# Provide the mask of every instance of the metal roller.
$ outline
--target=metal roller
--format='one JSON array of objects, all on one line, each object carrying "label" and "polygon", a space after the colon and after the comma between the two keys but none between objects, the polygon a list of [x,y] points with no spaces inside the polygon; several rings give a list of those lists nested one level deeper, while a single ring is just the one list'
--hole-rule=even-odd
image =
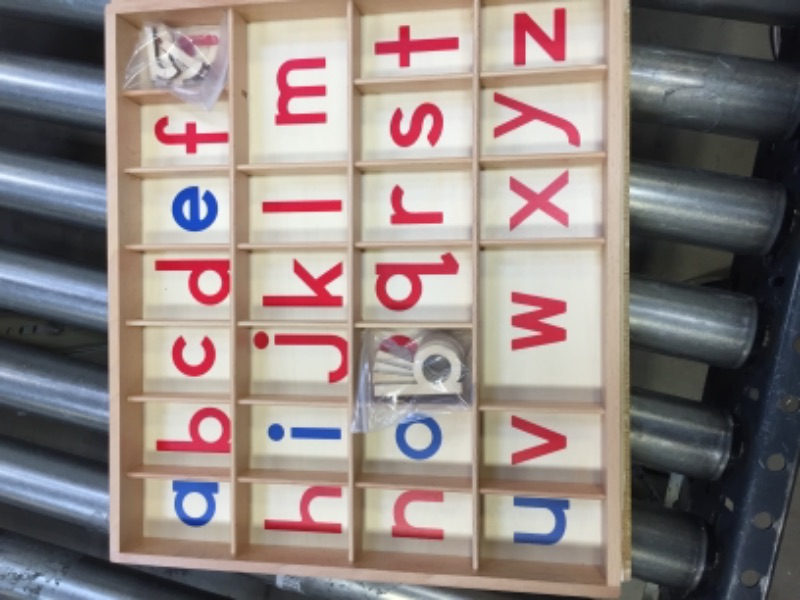
[{"label": "metal roller", "polygon": [[722,475],[731,457],[734,427],[732,417],[726,412],[700,403],[641,389],[634,388],[631,393],[630,418],[630,445],[632,462],[664,472],[673,472],[704,480],[713,480]]},{"label": "metal roller", "polygon": [[30,314],[61,322],[101,331],[107,330],[107,278],[104,272],[80,267],[21,252],[0,249],[0,307],[25,314]]},{"label": "metal roller", "polygon": [[654,121],[664,125],[754,139],[775,141],[791,138],[800,123],[800,70],[786,64],[719,54],[705,53],[650,46],[635,45],[632,49],[631,62],[631,108],[634,119]]},{"label": "metal roller", "polygon": [[[108,532],[108,477],[105,469],[28,445],[0,439],[0,502],[34,513],[100,532]],[[643,579],[677,587],[688,585],[701,570],[700,557],[705,557],[706,539],[698,537],[693,522],[683,515],[648,513],[641,520],[638,508],[633,514],[634,532],[634,575]],[[299,578],[277,583],[293,591],[312,594],[321,589],[334,588],[353,592],[339,597],[366,598],[450,599],[448,595],[436,596],[437,592],[414,586],[377,586],[373,584]],[[637,541],[637,531],[648,530],[649,539],[643,544]],[[676,533],[684,530],[694,534],[676,542],[672,539]],[[675,565],[685,566],[689,574],[680,572]],[[664,544],[658,543],[661,538],[665,540]]]},{"label": "metal roller", "polygon": [[0,436],[10,439],[28,443],[64,454],[99,463],[106,464],[108,460],[109,440],[107,431],[91,430],[51,418],[43,417],[29,411],[23,407],[0,406]]},{"label": "metal roller", "polygon": [[150,600],[221,600],[224,596],[207,593],[132,570],[118,565],[114,565],[4,531],[0,531],[0,596],[19,599],[42,600],[139,600],[143,598]]},{"label": "metal roller", "polygon": [[[87,540],[97,534],[108,535],[108,516],[109,500],[107,467],[50,451],[28,444],[0,438],[0,502],[20,510],[29,512],[85,529]],[[230,583],[235,582],[236,576],[220,575]],[[243,583],[251,585],[250,577],[242,575],[245,579]]]},{"label": "metal roller", "polygon": [[756,303],[752,298],[732,292],[684,284],[664,283],[636,277],[631,279],[629,317],[631,343],[642,348],[664,354],[702,362],[718,367],[737,368],[743,364],[751,352],[756,336],[758,319]]},{"label": "metal roller", "polygon": [[0,340],[0,404],[16,408],[96,431],[108,431],[108,373],[104,368],[19,344]]},{"label": "metal roller", "polygon": [[1,247],[11,250],[67,260],[72,264],[89,268],[105,270],[107,266],[107,247],[105,230],[94,230],[48,219],[32,218],[29,214],[0,206],[0,239],[3,243]]},{"label": "metal roller", "polygon": [[[721,366],[735,368],[741,365],[747,357],[755,339],[757,320],[756,306],[754,300],[738,294],[694,286],[661,283],[635,278],[631,281],[630,320],[632,343],[655,351]],[[104,331],[107,326],[107,298],[105,273],[84,269],[17,252],[0,250],[0,284],[5,292],[0,297],[0,307]]]},{"label": "metal roller", "polygon": [[791,26],[800,23],[800,4],[795,0],[632,0],[634,6],[697,14],[752,22],[787,26]]},{"label": "metal roller", "polygon": [[[103,533],[90,530],[49,517],[24,511],[13,506],[0,504],[0,528],[42,542],[62,548],[103,561],[108,561],[108,536]],[[150,567],[138,565],[125,565],[128,569],[141,572],[208,592],[221,595],[232,600],[257,600],[269,597],[270,586],[260,578],[233,573],[215,572],[169,568]]]},{"label": "metal roller", "polygon": [[102,69],[64,62],[37,58],[0,51],[0,109],[22,113],[38,119],[65,123],[88,129],[101,130],[105,127],[105,87]]},{"label": "metal roller", "polygon": [[[800,22],[800,6],[793,0],[632,0],[635,6],[706,15],[747,21],[789,26]],[[53,0],[30,2],[21,2],[14,0],[0,0],[0,10],[7,13],[41,20],[100,30],[103,28],[103,12],[108,0]]]},{"label": "metal roller", "polygon": [[636,233],[748,255],[764,255],[771,249],[781,229],[786,209],[786,190],[778,184],[749,178],[725,175],[704,171],[684,169],[668,165],[632,163],[629,181],[631,229]]},{"label": "metal roller", "polygon": [[[325,578],[283,576],[279,578],[268,578],[269,581],[275,581],[275,585],[280,589],[317,599],[334,600],[511,600],[519,599],[520,595],[464,589],[432,588],[418,586],[344,580]],[[535,600],[559,600],[555,597],[535,595]]]},{"label": "metal roller", "polygon": [[666,510],[660,507],[634,502],[632,524],[632,569],[634,576],[644,581],[662,585],[686,592],[696,588],[707,569],[709,554],[709,535],[706,527],[701,521],[681,512]]},{"label": "metal roller", "polygon": [[[786,203],[786,190],[778,184],[747,178],[686,169],[665,165],[633,163],[631,167],[630,184],[631,226],[636,232],[672,240],[726,250],[739,254],[765,254],[771,248],[782,225]],[[106,208],[105,174],[101,169],[49,159],[41,159],[0,150],[0,205],[30,214],[98,230],[105,228]]]},{"label": "metal roller", "polygon": [[[46,442],[50,443],[60,427],[73,427],[66,440],[71,446],[60,445],[59,450],[83,456],[87,455],[85,443],[87,436],[105,433],[108,427],[108,390],[106,370],[100,367],[15,343],[0,341],[0,403],[12,409],[60,420],[59,426],[48,428]],[[631,453],[633,462],[665,472],[675,472],[701,479],[714,479],[722,473],[730,455],[734,426],[729,415],[703,404],[634,388],[631,399]],[[22,431],[29,437],[38,431]],[[99,459],[96,451],[91,458]],[[40,444],[41,439],[30,440]],[[73,448],[76,443],[83,445]]]},{"label": "metal roller", "polygon": [[[0,341],[0,404],[27,413],[58,420],[66,426],[73,426],[73,433],[65,441],[73,445],[86,441],[87,436],[104,434],[108,429],[108,374],[102,367],[10,342]],[[722,473],[730,454],[733,427],[730,417],[717,410],[698,403],[643,390],[634,390],[631,397],[631,454],[634,462],[662,471],[679,473],[703,479],[714,479]],[[70,450],[62,443],[60,450],[83,456],[87,455],[86,443]],[[51,447],[54,432],[50,426],[45,444]],[[86,432],[75,441],[75,427],[81,428]],[[39,431],[27,431],[29,437]],[[40,445],[42,440],[38,437],[34,441]],[[91,456],[97,461],[97,451]]]},{"label": "metal roller", "polygon": [[[631,106],[634,117],[673,126],[763,140],[780,140],[790,138],[800,124],[800,71],[786,64],[733,56],[640,45],[632,47],[631,82]],[[0,108],[32,115],[41,119],[62,122],[97,130],[104,128],[105,93],[102,69],[0,52]]]},{"label": "metal roller", "polygon": [[0,438],[0,501],[39,514],[59,519],[97,531],[108,531],[108,509],[109,503],[107,470],[104,466],[70,457],[31,445]]},{"label": "metal roller", "polygon": [[[6,341],[0,341],[0,403],[8,408],[58,420],[65,426],[74,426],[70,438],[75,438],[75,426],[90,431],[78,436],[80,442],[90,433],[105,433],[108,428],[108,389],[107,372],[104,368],[46,351]],[[668,472],[675,472],[703,479],[714,479],[723,471],[731,450],[732,424],[730,417],[710,407],[694,402],[645,390],[634,390],[631,399],[631,451],[633,462]],[[79,455],[86,455],[85,448],[79,447]],[[47,437],[52,438],[52,426]]]},{"label": "metal roller", "polygon": [[90,29],[102,30],[104,23],[104,10],[108,0],[37,0],[26,2],[21,2],[17,0],[0,0],[0,11],[18,16],[39,20]]},{"label": "metal roller", "polygon": [[[770,182],[682,168],[662,164],[632,163],[630,178],[630,204],[631,226],[637,233],[744,254],[763,255],[770,250],[781,228],[786,204],[786,191],[782,186]],[[0,205],[30,214],[98,230],[105,228],[106,208],[105,175],[101,169],[49,159],[45,160],[0,150]]]},{"label": "metal roller", "polygon": [[106,227],[106,199],[105,174],[102,169],[51,159],[43,159],[0,150],[0,206],[33,215],[84,227],[101,230]]}]

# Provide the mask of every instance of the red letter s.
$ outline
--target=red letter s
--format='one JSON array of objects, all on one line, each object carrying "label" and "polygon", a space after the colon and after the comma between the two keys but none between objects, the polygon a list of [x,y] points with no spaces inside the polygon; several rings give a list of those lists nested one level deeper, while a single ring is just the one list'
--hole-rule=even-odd
[{"label": "red letter s", "polygon": [[402,132],[400,127],[403,116],[403,111],[399,108],[393,113],[390,125],[390,131],[393,141],[400,147],[408,147],[416,143],[422,134],[422,130],[426,117],[430,116],[432,120],[430,130],[427,136],[429,142],[432,148],[437,144],[441,136],[443,129],[443,115],[441,111],[435,104],[429,103],[423,103],[415,109],[411,117],[411,122],[407,132]]}]

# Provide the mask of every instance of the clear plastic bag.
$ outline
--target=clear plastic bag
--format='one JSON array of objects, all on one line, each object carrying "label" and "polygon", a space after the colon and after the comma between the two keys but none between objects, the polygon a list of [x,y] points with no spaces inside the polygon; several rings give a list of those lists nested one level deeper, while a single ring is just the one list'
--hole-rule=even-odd
[{"label": "clear plastic bag", "polygon": [[472,407],[471,342],[469,332],[453,330],[368,330],[363,333],[356,404],[352,426],[352,432],[367,432],[426,417],[433,414],[467,410]]},{"label": "clear plastic bag", "polygon": [[145,23],[137,45],[126,67],[124,90],[167,89],[180,100],[210,109],[218,99],[225,85],[229,61],[226,18],[224,14],[219,26],[196,26],[177,29],[168,27],[162,23]]}]

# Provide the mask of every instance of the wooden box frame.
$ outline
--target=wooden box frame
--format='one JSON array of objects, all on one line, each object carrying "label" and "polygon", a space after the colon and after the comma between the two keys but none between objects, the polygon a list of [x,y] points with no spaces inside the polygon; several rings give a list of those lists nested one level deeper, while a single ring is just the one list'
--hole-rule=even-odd
[{"label": "wooden box frame", "polygon": [[[626,461],[623,456],[627,377],[626,307],[627,279],[627,132],[628,8],[626,0],[593,0],[603,7],[605,40],[603,64],[560,66],[482,73],[481,51],[482,13],[489,6],[527,4],[505,0],[406,0],[398,10],[387,0],[172,0],[169,5],[153,0],[115,0],[108,6],[106,21],[108,160],[109,303],[111,444],[110,457],[111,560],[136,564],[361,579],[536,593],[616,597],[624,575],[627,540]],[[357,333],[375,327],[410,326],[456,328],[471,332],[473,347],[480,348],[481,251],[494,248],[564,251],[594,247],[602,261],[602,402],[554,402],[483,399],[478,384],[470,414],[472,447],[471,476],[449,478],[367,473],[362,469],[364,442],[358,435],[347,435],[347,470],[342,474],[317,471],[249,469],[249,413],[251,406],[336,406],[353,413],[357,377],[351,377],[342,402],[322,397],[256,397],[251,394],[249,348],[252,327],[286,325],[251,319],[247,302],[251,252],[292,249],[339,249],[346,258],[349,306],[341,327],[349,333],[348,359],[353,371],[358,362]],[[347,155],[342,161],[252,163],[248,119],[248,22],[315,19],[326,16],[343,17],[348,30]],[[143,106],[178,102],[162,91],[123,91],[122,76],[143,21],[163,21],[173,26],[217,23],[226,13],[231,61],[225,93],[230,135],[228,161],[211,165],[143,166],[139,139]],[[602,236],[517,240],[482,240],[479,187],[483,170],[519,166],[599,166],[603,168]],[[590,151],[500,156],[481,155],[481,89],[583,82],[603,82],[603,148]],[[541,414],[596,415],[604,430],[601,484],[514,481],[484,477],[481,468],[481,420],[490,412],[518,410]],[[361,252],[382,249],[408,251],[444,245],[469,253],[472,258],[472,317],[466,322],[374,323],[360,314]],[[364,173],[455,169],[470,173],[473,191],[471,238],[445,243],[433,241],[379,242],[362,240],[359,233],[360,179]],[[482,549],[484,498],[515,494],[597,500],[602,506],[602,560],[596,566],[488,558]],[[461,158],[364,160],[359,142],[361,95],[455,89],[468,91],[472,99],[472,155]],[[361,15],[451,8],[471,10],[472,70],[461,74],[360,78]],[[471,554],[466,558],[365,551],[362,534],[365,490],[435,490],[468,494],[472,503]],[[249,178],[254,175],[309,175],[339,172],[346,180],[351,209],[345,242],[324,244],[249,243],[247,207]],[[310,547],[270,547],[251,543],[246,516],[252,510],[249,486],[254,484],[339,485],[347,491],[346,552]],[[230,237],[225,244],[155,244],[142,242],[141,181],[199,174],[224,176],[230,184]],[[231,298],[229,317],[212,321],[144,319],[144,262],[148,252],[225,252],[230,260]],[[141,391],[145,328],[196,326],[216,327],[229,336],[231,382],[226,393],[148,394]],[[229,410],[232,431],[229,467],[178,467],[142,464],[145,406],[176,402],[222,404]],[[188,541],[143,536],[143,516],[147,482],[177,479],[226,483],[230,488],[230,543]],[[473,352],[473,372],[480,373],[480,352]]]}]

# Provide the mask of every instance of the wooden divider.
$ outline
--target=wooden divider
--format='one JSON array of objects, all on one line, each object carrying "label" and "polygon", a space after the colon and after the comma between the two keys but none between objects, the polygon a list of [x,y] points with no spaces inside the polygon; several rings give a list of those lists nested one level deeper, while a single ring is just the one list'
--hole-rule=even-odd
[{"label": "wooden divider", "polygon": [[[361,173],[355,166],[361,155],[360,121],[362,117],[361,108],[361,90],[351,83],[359,79],[361,70],[361,15],[357,6],[352,2],[347,2],[348,55],[347,78],[348,133],[348,195],[350,215],[348,226],[348,286],[350,305],[348,319],[350,379],[348,402],[348,422],[352,420],[356,408],[358,378],[355,371],[360,361],[360,332],[357,328],[361,310],[360,293],[360,276],[361,270],[360,251],[357,247],[361,229]],[[355,563],[361,551],[363,492],[357,485],[363,456],[363,442],[351,434],[348,438],[348,498],[347,521],[349,525],[348,560],[351,565]]]}]

